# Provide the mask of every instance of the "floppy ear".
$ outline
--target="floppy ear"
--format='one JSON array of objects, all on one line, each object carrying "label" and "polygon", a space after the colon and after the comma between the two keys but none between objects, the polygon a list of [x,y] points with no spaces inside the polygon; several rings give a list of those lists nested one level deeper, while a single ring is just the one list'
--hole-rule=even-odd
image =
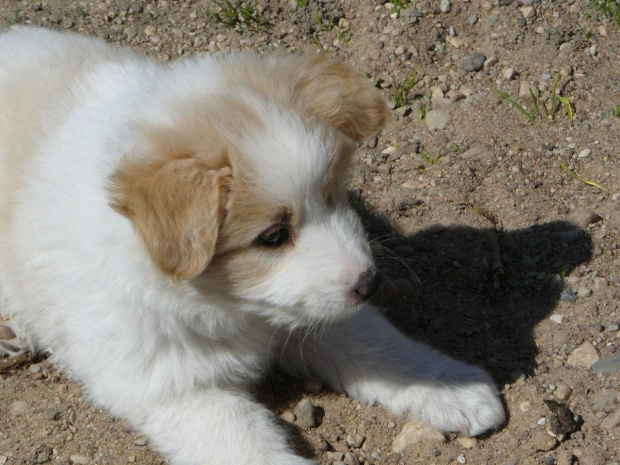
[{"label": "floppy ear", "polygon": [[213,257],[227,194],[232,180],[232,171],[228,166],[213,170],[204,159],[187,156],[148,162],[124,163],[111,178],[111,207],[132,220],[153,260],[164,273],[176,279],[186,279],[195,277],[205,269]]},{"label": "floppy ear", "polygon": [[320,55],[310,55],[302,57],[302,62],[295,72],[298,76],[294,91],[296,97],[302,99],[302,104],[310,113],[327,120],[353,140],[359,142],[366,140],[375,135],[391,117],[389,110],[383,98],[377,89],[372,86],[365,77],[350,67],[342,63],[331,61]]}]

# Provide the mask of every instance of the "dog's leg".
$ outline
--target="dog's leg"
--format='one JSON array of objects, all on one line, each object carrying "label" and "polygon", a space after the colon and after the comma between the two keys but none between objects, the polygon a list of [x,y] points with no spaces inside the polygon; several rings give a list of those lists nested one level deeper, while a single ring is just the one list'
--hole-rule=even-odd
[{"label": "dog's leg", "polygon": [[165,402],[155,402],[139,407],[125,415],[134,425],[148,436],[155,447],[170,458],[173,465],[317,465],[314,462],[295,455],[287,443],[285,433],[275,424],[272,413],[250,398],[248,394],[241,391],[214,388],[189,392],[183,395],[172,396]]},{"label": "dog's leg", "polygon": [[7,315],[0,313],[0,355],[18,356],[32,349],[31,345],[23,330],[19,326],[13,318]]},{"label": "dog's leg", "polygon": [[350,395],[370,404],[378,403],[397,416],[423,421],[444,432],[457,432],[464,435],[478,435],[498,426],[504,421],[505,413],[497,391],[492,380],[483,370],[452,359],[427,346],[410,340],[400,333],[372,308],[366,308],[349,321],[332,326],[327,334],[321,335],[321,331],[308,335],[302,331],[296,336],[298,340],[290,341],[285,348],[284,361],[285,369],[297,375],[316,375],[337,390],[344,390]]}]

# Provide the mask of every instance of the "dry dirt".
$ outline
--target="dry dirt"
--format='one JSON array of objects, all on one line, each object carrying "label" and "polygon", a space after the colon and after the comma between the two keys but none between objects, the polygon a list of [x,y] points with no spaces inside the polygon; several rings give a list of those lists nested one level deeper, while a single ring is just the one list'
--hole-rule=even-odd
[{"label": "dry dirt", "polygon": [[[0,0],[0,27],[27,24],[96,35],[116,45],[128,45],[168,62],[195,53],[248,49],[261,53],[321,53],[351,63],[379,85],[387,100],[398,101],[393,121],[379,138],[361,146],[351,185],[351,198],[375,241],[378,264],[386,279],[380,302],[388,317],[407,334],[431,344],[457,358],[485,367],[499,384],[510,418],[503,429],[477,441],[425,439],[395,454],[391,445],[405,424],[376,407],[368,407],[315,384],[299,382],[273,370],[257,393],[277,414],[290,419],[296,404],[307,396],[317,407],[320,426],[306,429],[290,424],[291,436],[300,449],[326,463],[411,464],[620,464],[620,277],[620,119],[613,111],[620,103],[620,33],[615,23],[589,7],[586,0],[476,2],[453,0],[448,13],[445,1],[420,1],[395,13],[380,0],[314,0],[304,1],[258,0],[255,21],[230,26],[216,22],[208,13],[219,10],[211,1],[67,1]],[[16,465],[24,463],[155,464],[166,463],[121,421],[88,404],[77,385],[41,358],[0,359],[0,464]],[[558,93],[571,101],[575,119],[571,122],[566,105],[560,103],[553,119],[537,118],[534,124],[493,90],[499,89],[533,111],[528,83],[548,108],[553,105],[554,78],[559,71]],[[484,54],[485,65],[478,71],[469,71],[472,53]]]}]

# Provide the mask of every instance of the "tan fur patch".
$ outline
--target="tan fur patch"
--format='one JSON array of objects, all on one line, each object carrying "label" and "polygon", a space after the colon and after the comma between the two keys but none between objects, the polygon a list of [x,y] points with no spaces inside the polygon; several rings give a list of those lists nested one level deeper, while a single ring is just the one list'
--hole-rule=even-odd
[{"label": "tan fur patch", "polygon": [[213,257],[223,214],[223,207],[233,174],[228,166],[214,170],[203,158],[183,157],[123,165],[112,178],[112,207],[132,220],[153,260],[163,272],[177,279],[193,278],[205,269]]},{"label": "tan fur patch", "polygon": [[305,55],[297,58],[289,57],[273,61],[261,60],[249,60],[234,62],[226,72],[226,81],[229,86],[251,87],[252,91],[276,99],[286,106],[293,106],[303,113],[322,119],[334,126],[356,142],[366,140],[376,134],[392,117],[382,96],[362,75],[343,63],[335,62],[318,55]]}]

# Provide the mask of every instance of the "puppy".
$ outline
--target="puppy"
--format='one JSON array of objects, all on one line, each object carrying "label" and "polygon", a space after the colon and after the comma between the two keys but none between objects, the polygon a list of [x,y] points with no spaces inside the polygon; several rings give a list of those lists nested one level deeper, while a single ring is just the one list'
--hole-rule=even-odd
[{"label": "puppy", "polygon": [[247,54],[195,58],[165,66],[95,39],[21,27],[0,37],[0,297],[2,352],[53,349],[53,359],[83,384],[90,398],[150,437],[153,445],[177,465],[298,465],[316,463],[295,455],[271,413],[252,399],[246,388],[259,379],[271,360],[277,359],[295,376],[317,376],[327,384],[367,403],[379,403],[395,415],[424,421],[440,430],[475,436],[501,424],[505,413],[491,378],[481,370],[449,358],[400,334],[365,302],[377,288],[377,275],[361,223],[346,201],[347,169],[357,143],[375,135],[390,117],[380,94],[356,71],[318,56],[262,58]]}]

